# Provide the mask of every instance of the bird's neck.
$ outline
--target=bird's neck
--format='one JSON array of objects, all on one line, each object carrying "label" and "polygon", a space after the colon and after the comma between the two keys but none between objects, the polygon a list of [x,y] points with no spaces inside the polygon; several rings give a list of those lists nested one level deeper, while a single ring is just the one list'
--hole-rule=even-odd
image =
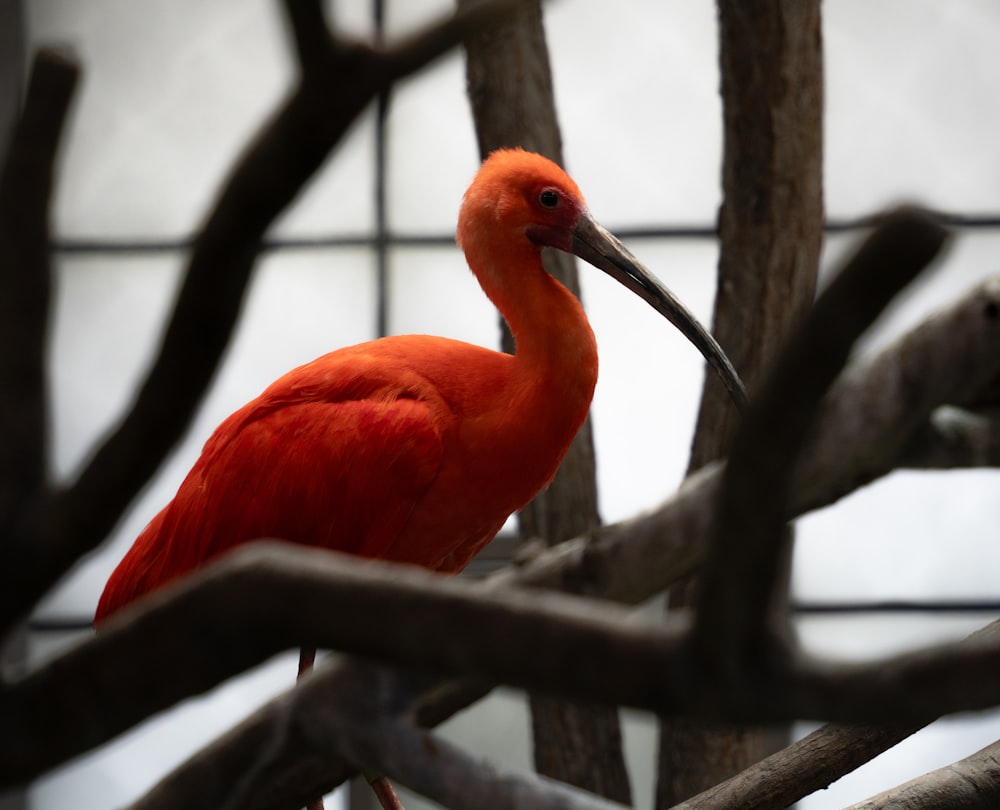
[{"label": "bird's neck", "polygon": [[503,315],[511,330],[515,344],[515,372],[520,384],[532,387],[547,396],[560,396],[566,409],[575,407],[585,417],[596,384],[598,363],[595,337],[579,300],[563,285],[544,270],[539,249],[529,245],[513,256],[509,250],[501,262],[477,272],[484,290]]}]

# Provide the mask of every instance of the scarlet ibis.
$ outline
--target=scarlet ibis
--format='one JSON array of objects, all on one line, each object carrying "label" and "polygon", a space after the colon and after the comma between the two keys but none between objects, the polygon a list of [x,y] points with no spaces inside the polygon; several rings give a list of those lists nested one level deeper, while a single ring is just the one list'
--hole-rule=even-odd
[{"label": "scarlet ibis", "polygon": [[[577,299],[542,268],[541,251],[546,246],[573,253],[609,274],[650,303],[690,339],[720,375],[738,405],[746,401],[741,381],[722,350],[688,310],[611,235],[592,219],[577,185],[552,161],[518,149],[496,151],[483,164],[461,203],[457,238],[482,289],[507,320],[517,344],[513,355],[439,337],[418,335],[388,337],[331,352],[284,375],[218,427],[172,501],[147,526],[110,577],[96,610],[96,624],[142,595],[255,538],[268,537],[457,573],[493,538],[506,520],[550,481],[588,411],[598,375],[595,337]],[[300,670],[311,664],[310,651],[304,651]]]},{"label": "scarlet ibis", "polygon": [[553,161],[517,148],[489,155],[463,198],[456,237],[482,289],[507,320],[517,344],[513,355],[441,337],[413,335],[387,337],[334,351],[285,374],[218,427],[173,499],[146,527],[109,579],[96,611],[97,623],[131,601],[254,538],[268,537],[457,573],[495,536],[509,515],[527,503],[552,477],[588,411],[597,378],[598,361],[594,335],[578,300],[542,268],[541,250],[547,246],[573,253],[619,280],[675,324],[697,347],[722,378],[737,404],[746,399],[741,382],[722,350],[688,310],[609,233],[592,219],[577,185]]}]

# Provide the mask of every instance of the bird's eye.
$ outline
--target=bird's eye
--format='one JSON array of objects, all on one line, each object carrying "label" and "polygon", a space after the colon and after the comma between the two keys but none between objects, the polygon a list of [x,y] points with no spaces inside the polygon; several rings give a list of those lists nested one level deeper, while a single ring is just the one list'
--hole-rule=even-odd
[{"label": "bird's eye", "polygon": [[541,205],[547,208],[555,208],[559,203],[559,197],[558,193],[550,189],[542,191],[539,197],[539,201]]}]

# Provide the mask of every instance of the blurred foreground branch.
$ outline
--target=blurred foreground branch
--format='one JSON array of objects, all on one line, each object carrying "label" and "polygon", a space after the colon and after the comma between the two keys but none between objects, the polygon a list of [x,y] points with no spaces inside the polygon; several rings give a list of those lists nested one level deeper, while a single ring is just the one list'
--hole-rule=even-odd
[{"label": "blurred foreground branch", "polygon": [[[311,594],[309,603],[331,609],[365,595],[364,608],[377,601],[383,606],[372,621],[383,627],[386,619],[430,625],[445,615],[470,617],[454,625],[454,637],[422,645],[381,637],[369,644],[354,628],[308,628],[308,639],[349,640],[336,646],[425,670],[489,675],[518,687],[655,710],[673,715],[719,719],[719,707],[737,705],[727,687],[687,676],[692,671],[686,643],[687,622],[642,622],[611,607],[544,593],[488,593],[454,580],[417,582],[416,572],[396,571],[393,586],[383,572],[352,562],[304,558],[294,550],[274,548],[249,551],[220,566],[210,576],[230,587],[215,589],[239,610],[265,593],[281,598],[300,588]],[[992,676],[1000,659],[1000,622],[974,639],[869,664],[833,667],[809,660],[795,660],[765,683],[758,672],[747,676],[761,687],[759,702],[724,716],[730,720],[768,721],[815,715],[869,721],[928,721],[941,712],[980,708],[1000,703],[1000,687]],[[209,764],[221,790],[228,790],[253,762],[267,761],[285,792],[294,781],[307,796],[333,787],[354,771],[353,757],[338,761],[316,737],[340,738],[337,723],[324,733],[324,709],[354,683],[356,664],[348,661],[323,666],[305,685],[271,702],[237,729],[182,766],[161,787],[173,796],[186,785],[185,807],[217,807],[220,796],[211,793],[199,775]],[[155,611],[142,611],[123,627],[136,639],[156,628]],[[386,760],[391,743],[380,753],[365,753],[365,762],[384,762],[386,775],[407,785],[412,777]],[[857,751],[848,747],[820,773],[834,779],[838,765],[857,765]],[[210,590],[203,581],[184,598],[179,592],[172,603],[192,606]],[[422,677],[394,695],[405,704],[412,690],[429,688]],[[312,728],[310,734],[274,735],[269,729],[288,726]],[[298,626],[301,613],[289,610],[292,638],[304,637]],[[265,807],[264,792],[248,798],[246,807]],[[537,646],[527,640],[504,646],[533,629]],[[368,714],[369,725],[377,730],[386,717]],[[215,644],[217,631],[208,628],[207,643]],[[281,806],[294,807],[294,791]],[[798,784],[813,784],[816,771]],[[249,629],[239,643],[248,647]],[[281,628],[286,617],[275,617]]]},{"label": "blurred foreground branch", "polygon": [[45,369],[51,280],[49,252],[50,201],[54,187],[58,146],[80,73],[71,55],[48,49],[39,52],[33,62],[22,113],[6,145],[0,175],[0,559],[10,548],[15,531],[25,522],[27,507],[39,498],[46,483],[47,413]]}]

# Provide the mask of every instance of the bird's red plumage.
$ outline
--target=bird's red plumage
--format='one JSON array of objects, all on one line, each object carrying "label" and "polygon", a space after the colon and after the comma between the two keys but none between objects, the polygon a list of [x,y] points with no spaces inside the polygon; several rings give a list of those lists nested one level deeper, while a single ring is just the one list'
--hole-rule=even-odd
[{"label": "bird's red plumage", "polygon": [[[586,208],[576,186],[558,167],[541,157],[516,150],[497,153],[485,163],[463,202],[458,235],[477,279],[511,325],[518,345],[514,356],[451,340],[421,335],[390,337],[333,352],[286,374],[218,427],[174,498],[148,525],[109,579],[97,611],[97,623],[140,596],[255,538],[269,537],[449,571],[459,571],[494,536],[511,513],[525,504],[550,480],[587,413],[598,370],[593,334],[577,300],[541,268],[540,248],[529,234],[552,231],[554,243]],[[568,203],[555,213],[538,209],[538,191],[557,187]]]}]

